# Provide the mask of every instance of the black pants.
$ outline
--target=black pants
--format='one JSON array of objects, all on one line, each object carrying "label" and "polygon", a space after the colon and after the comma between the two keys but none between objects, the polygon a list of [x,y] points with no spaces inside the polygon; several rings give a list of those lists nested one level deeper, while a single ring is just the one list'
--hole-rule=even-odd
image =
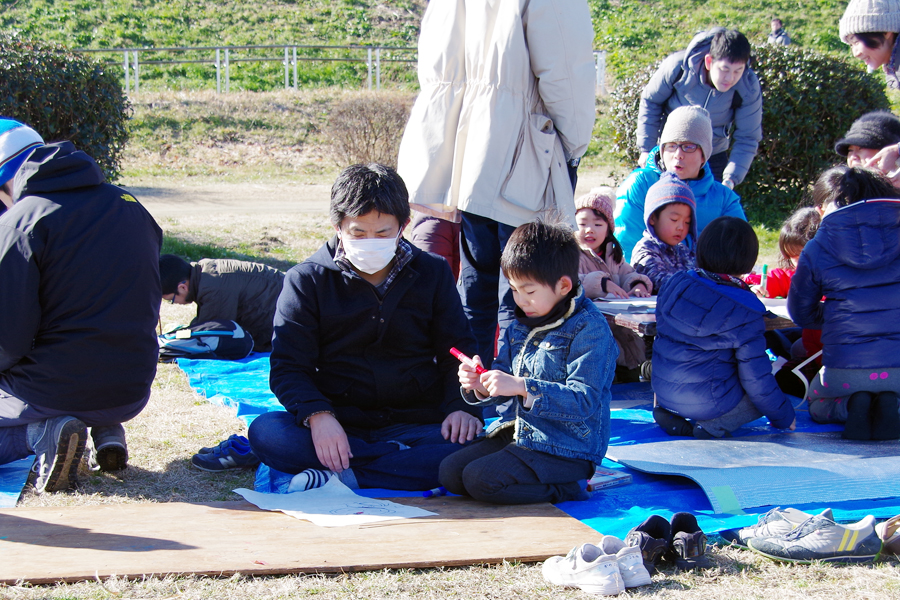
[{"label": "black pants", "polygon": [[594,470],[593,462],[586,460],[561,457],[542,452],[529,450],[516,445],[512,438],[513,427],[509,427],[492,438],[483,438],[445,458],[441,463],[439,477],[441,484],[452,493],[470,496],[477,500],[498,504],[523,504],[543,502],[557,503],[576,499],[583,493],[578,481],[590,478]]}]

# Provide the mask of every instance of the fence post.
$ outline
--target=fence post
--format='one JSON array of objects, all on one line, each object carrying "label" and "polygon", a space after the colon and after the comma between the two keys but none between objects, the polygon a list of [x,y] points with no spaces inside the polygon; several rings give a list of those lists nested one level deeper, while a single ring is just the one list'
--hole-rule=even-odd
[{"label": "fence post", "polygon": [[230,49],[225,47],[225,92],[228,93],[230,92]]},{"label": "fence post", "polygon": [[221,72],[220,49],[216,47],[215,54],[216,78],[216,85],[217,95],[221,93]]},{"label": "fence post", "polygon": [[606,74],[606,50],[601,50],[599,51],[595,51],[596,67],[596,95],[606,96],[607,92],[605,84]]},{"label": "fence post", "polygon": [[140,72],[139,65],[138,52],[136,49],[133,56],[134,74],[134,91],[136,95],[139,91],[139,80]]},{"label": "fence post", "polygon": [[285,90],[289,90],[289,51],[288,47],[284,47],[284,59],[283,63],[284,69],[284,86]]},{"label": "fence post", "polygon": [[295,91],[298,90],[298,76],[297,53],[297,48],[295,45],[292,49],[293,63],[292,61],[293,67],[293,86]]},{"label": "fence post", "polygon": [[370,92],[372,88],[372,49],[368,47],[367,52],[367,87]]},{"label": "fence post", "polygon": [[380,91],[381,87],[381,80],[380,59],[380,54],[381,48],[376,48],[376,89]]},{"label": "fence post", "polygon": [[128,51],[126,50],[123,52],[124,56],[124,65],[125,85],[125,89],[126,95],[130,90],[130,72]]}]

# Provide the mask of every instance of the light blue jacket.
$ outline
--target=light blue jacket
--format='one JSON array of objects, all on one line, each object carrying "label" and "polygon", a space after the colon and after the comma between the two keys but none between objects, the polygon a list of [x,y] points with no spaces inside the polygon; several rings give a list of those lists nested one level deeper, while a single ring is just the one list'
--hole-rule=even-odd
[{"label": "light blue jacket", "polygon": [[474,393],[463,390],[463,398],[471,404],[482,405],[496,404],[500,418],[487,428],[488,438],[504,427],[515,426],[515,443],[522,447],[562,457],[584,459],[599,465],[606,452],[610,436],[610,414],[611,390],[618,350],[604,316],[581,291],[574,301],[574,306],[562,321],[543,327],[529,328],[517,322],[507,328],[500,354],[493,363],[494,369],[525,378],[526,389],[534,401],[530,409],[524,407],[522,397],[491,397],[479,402]]},{"label": "light blue jacket", "polygon": [[[633,264],[632,253],[635,246],[642,236],[645,229],[644,210],[645,198],[650,187],[658,181],[661,173],[659,148],[655,147],[649,156],[645,167],[635,169],[618,188],[615,215],[615,235],[622,247],[624,256],[628,258],[629,264]],[[715,181],[708,166],[704,164],[700,178],[686,181],[695,196],[696,206],[697,234],[699,235],[708,223],[721,216],[733,216],[746,220],[739,196],[727,186]],[[691,248],[695,247],[697,240],[690,238],[684,241]]]}]

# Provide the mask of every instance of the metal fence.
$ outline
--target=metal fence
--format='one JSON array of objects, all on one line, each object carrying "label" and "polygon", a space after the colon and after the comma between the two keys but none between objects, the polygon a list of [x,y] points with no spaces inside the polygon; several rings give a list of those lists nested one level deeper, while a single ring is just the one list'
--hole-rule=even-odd
[{"label": "metal fence", "polygon": [[[396,58],[393,53],[414,53],[418,49],[413,47],[315,45],[249,45],[235,46],[87,49],[75,49],[81,53],[121,54],[124,73],[124,86],[126,93],[138,93],[140,89],[141,66],[150,65],[205,64],[215,65],[217,93],[230,92],[231,64],[245,62],[251,63],[282,62],[284,89],[298,89],[298,63],[303,62],[365,62],[367,66],[367,89],[381,90],[381,63],[400,63],[415,64],[418,59],[414,56],[407,58]],[[598,49],[594,52],[596,68],[596,92],[600,95],[606,95],[606,52]],[[177,58],[170,60],[141,60],[141,53],[206,53],[206,57],[194,59]],[[328,57],[304,55],[304,53],[322,50],[338,50],[356,52],[365,55],[358,57]],[[235,56],[236,52],[255,50],[269,51],[278,50],[278,56]],[[118,64],[112,59],[108,64]],[[382,58],[382,52],[389,54]]]}]

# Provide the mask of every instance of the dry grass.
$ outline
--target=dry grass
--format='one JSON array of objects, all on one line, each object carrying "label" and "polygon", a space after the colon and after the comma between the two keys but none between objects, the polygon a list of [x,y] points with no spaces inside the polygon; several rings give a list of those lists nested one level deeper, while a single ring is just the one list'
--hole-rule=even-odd
[{"label": "dry grass", "polygon": [[[29,600],[46,598],[155,599],[336,598],[438,598],[542,599],[587,598],[587,594],[575,589],[560,589],[545,583],[539,565],[506,564],[489,566],[422,570],[390,570],[333,576],[244,577],[214,578],[175,575],[131,581],[116,579],[49,586],[0,586],[0,598]],[[24,495],[19,506],[50,506],[181,501],[200,502],[239,499],[230,491],[237,487],[252,487],[253,477],[251,472],[207,473],[191,468],[189,458],[199,447],[216,443],[232,433],[246,433],[242,423],[229,411],[206,402],[189,388],[185,374],[173,365],[160,365],[148,409],[126,425],[131,457],[128,469],[118,474],[83,473],[83,487],[73,494]],[[900,564],[895,560],[860,566],[802,565],[778,565],[748,551],[721,547],[711,552],[717,567],[700,573],[676,573],[670,569],[655,576],[652,585],[627,592],[622,596],[700,600],[751,599],[893,600],[900,597]],[[287,217],[274,214],[182,216],[161,222],[169,237],[175,235],[220,247],[242,247],[249,256],[273,262],[272,252],[259,246],[263,235],[280,239],[286,249],[279,259],[289,264],[303,259],[329,235],[324,213]],[[163,327],[190,321],[195,308],[162,304],[161,319]]]}]

